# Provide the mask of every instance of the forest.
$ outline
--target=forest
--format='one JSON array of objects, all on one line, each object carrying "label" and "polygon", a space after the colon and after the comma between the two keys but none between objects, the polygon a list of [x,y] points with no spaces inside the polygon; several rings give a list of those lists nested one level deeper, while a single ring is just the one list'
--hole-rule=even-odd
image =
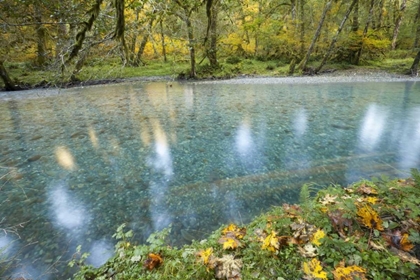
[{"label": "forest", "polygon": [[5,90],[14,90],[34,86],[56,85],[78,81],[152,74],[160,75],[169,73],[181,78],[226,77],[242,73],[249,63],[255,69],[262,61],[266,70],[272,70],[269,74],[316,74],[328,70],[327,65],[364,66],[374,64],[379,65],[388,58],[394,60],[392,67],[401,68],[405,74],[416,75],[420,56],[419,48],[420,34],[420,0],[225,0],[65,0],[61,1],[45,0],[1,0],[0,5],[0,76]]}]

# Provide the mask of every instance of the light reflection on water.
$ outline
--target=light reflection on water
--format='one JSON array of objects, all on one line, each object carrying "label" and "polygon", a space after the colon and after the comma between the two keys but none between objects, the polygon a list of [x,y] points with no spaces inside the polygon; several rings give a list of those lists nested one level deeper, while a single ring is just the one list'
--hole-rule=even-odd
[{"label": "light reflection on water", "polygon": [[379,176],[407,176],[409,168],[420,167],[420,86],[415,82],[369,83],[340,83],[300,85],[271,83],[269,78],[260,84],[240,83],[234,81],[189,83],[136,83],[56,91],[52,90],[0,95],[0,164],[1,190],[0,212],[8,225],[29,222],[19,232],[22,238],[16,242],[9,235],[0,237],[0,248],[12,243],[6,254],[17,253],[27,265],[10,273],[43,278],[47,275],[64,274],[64,266],[78,245],[92,254],[88,261],[94,265],[101,265],[109,256],[113,245],[111,236],[120,224],[126,223],[135,231],[138,242],[144,242],[150,233],[172,224],[171,240],[176,245],[202,238],[224,222],[244,223],[274,205],[296,202],[301,184],[309,181],[320,187],[335,183],[348,184],[362,177]]}]

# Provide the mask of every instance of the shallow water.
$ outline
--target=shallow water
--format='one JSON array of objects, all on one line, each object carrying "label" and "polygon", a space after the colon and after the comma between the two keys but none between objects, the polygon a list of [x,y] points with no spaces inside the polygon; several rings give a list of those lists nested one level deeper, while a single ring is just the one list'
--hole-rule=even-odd
[{"label": "shallow water", "polygon": [[59,90],[44,90],[0,94],[0,213],[4,219],[0,227],[23,224],[18,230],[20,239],[14,234],[0,235],[1,255],[18,255],[22,262],[10,270],[10,274],[43,279],[53,278],[71,273],[65,266],[78,244],[92,255],[88,261],[99,266],[111,255],[114,241],[111,237],[120,224],[125,223],[136,232],[136,240],[143,243],[150,233],[172,224],[171,240],[175,246],[203,238],[214,229],[227,222],[244,223],[274,205],[296,202],[301,185],[306,182],[314,183],[314,188],[336,183],[349,184],[361,178],[381,175],[407,177],[411,168],[420,168],[420,81],[382,82],[347,82],[319,83],[308,78],[304,84],[282,79],[243,79],[217,82],[174,83],[170,82],[142,82]]}]

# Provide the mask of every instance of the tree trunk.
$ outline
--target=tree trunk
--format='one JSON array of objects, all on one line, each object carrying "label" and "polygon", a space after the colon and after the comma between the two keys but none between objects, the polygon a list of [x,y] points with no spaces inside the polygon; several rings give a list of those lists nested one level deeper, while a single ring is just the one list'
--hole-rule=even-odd
[{"label": "tree trunk", "polygon": [[143,36],[142,40],[140,44],[139,50],[137,53],[135,64],[139,66],[141,62],[141,58],[143,54],[147,43],[150,35],[151,28],[153,24],[155,18],[152,15],[152,17],[148,23],[148,24],[145,31],[146,32]]},{"label": "tree trunk", "polygon": [[164,59],[165,64],[167,61],[166,49],[165,38],[163,27],[163,19],[160,19],[159,23],[160,27],[161,42],[162,48],[162,52]]},{"label": "tree trunk", "polygon": [[360,50],[360,46],[362,43],[358,33],[360,25],[359,18],[359,0],[358,0],[355,5],[354,9],[353,10],[353,15],[350,35],[353,35],[354,37],[355,42],[351,42],[352,45],[348,47],[349,57],[349,61],[353,64],[355,64],[356,59],[358,51],[359,48]]},{"label": "tree trunk", "polygon": [[262,14],[262,9],[260,1],[258,1],[258,12],[257,21],[258,23],[256,28],[254,31],[255,36],[254,40],[255,44],[254,53],[254,57],[257,57],[258,53],[259,45],[259,32],[262,22],[260,19]]},{"label": "tree trunk", "polygon": [[403,14],[406,7],[406,4],[407,0],[402,0],[402,2],[396,17],[395,26],[391,45],[391,49],[395,51],[397,39],[399,32],[400,27],[402,22]]},{"label": "tree trunk", "polygon": [[383,12],[384,4],[385,0],[380,0],[378,6],[378,14],[377,23],[375,27],[375,29],[380,29],[383,25]]},{"label": "tree trunk", "polygon": [[420,60],[420,51],[419,51],[416,56],[410,69],[410,73],[408,74],[411,74],[413,76],[418,76],[418,67]]},{"label": "tree trunk", "polygon": [[[61,23],[59,23],[57,26],[57,39],[55,47],[55,59],[60,60],[63,54],[63,51],[66,40],[67,34],[67,29],[65,24]],[[60,19],[59,18],[59,22],[62,22],[64,20]]]},{"label": "tree trunk", "polygon": [[40,8],[40,7],[35,4],[34,7],[34,18],[36,23],[35,25],[37,37],[37,58],[36,62],[37,66],[41,66],[40,67],[45,65],[47,61],[47,31],[46,29],[42,23],[42,12]]},{"label": "tree trunk", "polygon": [[7,91],[11,91],[20,90],[22,89],[19,85],[15,85],[15,84],[10,77],[8,73],[3,64],[4,62],[0,60],[0,76],[2,79],[5,85],[5,90]]},{"label": "tree trunk", "polygon": [[314,47],[316,42],[318,39],[320,35],[323,24],[327,14],[331,6],[332,0],[329,0],[326,4],[325,6],[320,20],[318,26],[311,43],[305,56],[300,63],[298,67],[300,69],[303,71],[305,70],[307,63]]},{"label": "tree trunk", "polygon": [[182,14],[178,14],[178,15],[185,23],[187,28],[188,46],[190,57],[190,67],[191,65],[189,77],[192,78],[196,78],[196,70],[195,49],[195,43],[194,32],[193,27],[191,21],[191,15],[196,7],[197,3],[195,3],[190,7],[187,3],[183,2],[185,1],[175,0],[175,2],[178,6],[182,8],[183,12],[183,16]]},{"label": "tree trunk", "polygon": [[354,8],[353,15],[353,21],[351,31],[353,32],[357,32],[359,29],[359,1],[357,1]]},{"label": "tree trunk", "polygon": [[191,68],[190,71],[190,78],[195,78],[196,76],[196,70],[195,51],[195,41],[194,36],[193,29],[190,18],[188,16],[185,21],[187,26],[188,37],[189,43],[190,63]]},{"label": "tree trunk", "polygon": [[420,35],[420,0],[418,2],[418,9],[415,18],[415,37],[413,47],[415,49],[419,47]]},{"label": "tree trunk", "polygon": [[[87,13],[89,17],[88,21],[84,23],[79,31],[77,32],[76,37],[76,41],[72,47],[71,53],[65,63],[69,63],[71,60],[75,58],[81,49],[85,39],[87,31],[90,31],[92,27],[94,22],[98,16],[100,11],[101,3],[102,5],[103,0],[96,0],[95,3]],[[64,65],[63,64],[62,71],[64,71]]]},{"label": "tree trunk", "polygon": [[373,13],[375,0],[371,0],[369,12],[368,17],[363,33],[361,42],[358,50],[357,51],[354,63],[356,65],[358,65],[360,61],[361,54],[362,54],[364,39],[366,38],[369,27],[369,25],[371,22],[373,18]]},{"label": "tree trunk", "polygon": [[299,56],[302,57],[305,51],[305,28],[304,19],[305,21],[305,15],[304,10],[305,0],[298,0],[300,1],[299,4],[299,39],[300,45]]},{"label": "tree trunk", "polygon": [[348,18],[355,5],[358,0],[353,0],[350,5],[350,6],[346,12],[345,16],[344,16],[336,33],[332,40],[326,53],[321,63],[315,71],[315,73],[318,73],[322,68],[325,64],[331,55],[336,42],[337,42],[339,36],[344,26],[344,25]]},{"label": "tree trunk", "polygon": [[218,5],[219,1],[213,1],[213,5],[211,7],[209,31],[209,35],[210,39],[209,43],[209,47],[207,51],[207,56],[209,60],[211,68],[215,68],[218,66],[217,55],[217,32],[218,10]]}]

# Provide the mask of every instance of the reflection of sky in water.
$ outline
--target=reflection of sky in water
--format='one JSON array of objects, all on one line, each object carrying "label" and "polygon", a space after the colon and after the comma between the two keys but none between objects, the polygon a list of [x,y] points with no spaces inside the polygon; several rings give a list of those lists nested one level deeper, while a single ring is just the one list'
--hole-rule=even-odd
[{"label": "reflection of sky in water", "polygon": [[185,103],[187,109],[192,109],[194,104],[194,94],[193,87],[188,85],[186,85],[184,89],[184,93]]},{"label": "reflection of sky in water", "polygon": [[93,241],[91,246],[89,250],[90,255],[87,259],[87,263],[93,265],[94,267],[98,267],[102,265],[112,256],[114,252],[112,244],[111,244],[105,240],[101,240],[97,241]]},{"label": "reflection of sky in water", "polygon": [[304,136],[309,127],[308,120],[307,110],[301,106],[299,109],[294,109],[293,117],[291,121],[291,125],[293,129],[293,137],[288,140],[286,147],[286,153],[284,158],[286,167],[288,169],[305,168],[309,168],[310,165],[309,154],[307,151],[309,144],[306,144]]},{"label": "reflection of sky in water", "polygon": [[298,138],[303,136],[306,130],[308,125],[307,116],[306,110],[303,108],[299,108],[299,109],[296,113],[295,117],[293,120],[293,126],[296,137],[298,137]]},{"label": "reflection of sky in water", "polygon": [[49,193],[49,199],[51,202],[51,211],[53,214],[53,220],[56,225],[60,227],[63,227],[72,232],[76,232],[84,226],[86,226],[89,219],[84,208],[81,204],[77,202],[75,198],[70,194],[66,185],[63,181],[59,181],[53,183],[51,191]]},{"label": "reflection of sky in water", "polygon": [[420,107],[417,107],[410,110],[408,120],[401,129],[399,151],[400,155],[399,164],[400,168],[406,169],[411,168],[420,164]]},{"label": "reflection of sky in water", "polygon": [[166,193],[168,186],[173,174],[172,161],[169,145],[166,135],[158,121],[154,119],[153,123],[154,131],[154,146],[153,154],[148,158],[149,165],[153,168],[153,172],[157,174],[156,178],[149,183],[149,193],[151,198],[150,211],[153,223],[153,229],[154,231],[163,229],[171,223],[171,216],[166,209],[165,205]]},{"label": "reflection of sky in water", "polygon": [[[265,84],[242,84],[244,79],[218,82],[168,83],[134,83],[64,90],[52,98],[18,98],[13,101],[0,101],[0,165],[13,167],[13,174],[1,189],[12,203],[0,203],[0,211],[14,224],[30,220],[30,225],[20,230],[22,239],[14,245],[13,251],[22,248],[30,269],[47,269],[31,260],[55,259],[64,252],[73,253],[77,245],[91,253],[90,264],[99,265],[109,256],[107,249],[113,246],[110,237],[121,223],[125,223],[133,228],[138,242],[143,242],[151,232],[172,224],[172,237],[178,244],[190,241],[194,232],[207,233],[224,223],[234,222],[245,223],[271,206],[295,202],[299,187],[309,181],[323,186],[332,183],[350,183],[362,177],[377,176],[383,173],[393,176],[407,176],[409,167],[420,167],[420,88],[418,83],[358,83],[294,85],[280,84],[281,79],[264,79]],[[37,244],[27,248],[21,244],[33,237]],[[204,237],[199,234],[192,237],[198,240]]]},{"label": "reflection of sky in water", "polygon": [[154,135],[155,139],[154,146],[154,155],[150,158],[149,163],[153,166],[155,170],[169,178],[173,174],[171,154],[170,153],[169,144],[165,133],[161,127],[158,121],[153,121],[154,129]]},{"label": "reflection of sky in water", "polygon": [[12,251],[13,247],[13,241],[11,237],[7,235],[5,235],[0,237],[0,258],[4,257],[8,257]]},{"label": "reflection of sky in water", "polygon": [[[254,150],[254,145],[251,133],[251,129],[249,121],[245,120],[244,120],[239,127],[236,134],[235,139],[236,149],[239,154],[242,158],[245,158],[251,155]],[[248,159],[252,161],[252,158]]]},{"label": "reflection of sky in water", "polygon": [[370,104],[360,126],[359,139],[359,144],[360,148],[365,150],[370,151],[374,150],[380,140],[386,126],[387,114],[386,110],[382,107],[375,104]]}]

